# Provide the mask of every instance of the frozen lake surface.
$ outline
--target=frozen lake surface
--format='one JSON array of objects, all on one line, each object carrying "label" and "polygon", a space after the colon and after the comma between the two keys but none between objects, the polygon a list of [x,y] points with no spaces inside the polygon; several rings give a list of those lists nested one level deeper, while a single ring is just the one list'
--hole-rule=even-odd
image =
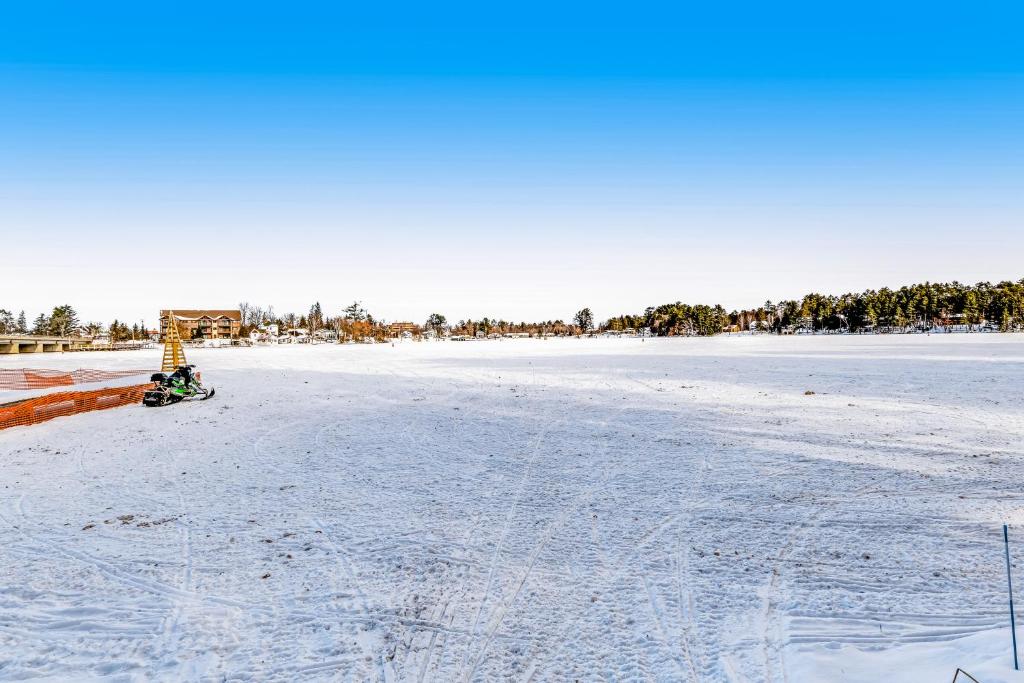
[{"label": "frozen lake surface", "polygon": [[[0,432],[0,678],[222,680],[384,680],[947,681],[959,665],[986,683],[1021,680],[1011,669],[1001,523],[1019,537],[1011,549],[1024,563],[1024,335],[976,335],[875,337],[719,337],[711,339],[572,339],[193,350],[188,355],[218,392],[214,400],[153,409],[128,406]],[[0,357],[0,367],[158,367],[159,351]]]}]

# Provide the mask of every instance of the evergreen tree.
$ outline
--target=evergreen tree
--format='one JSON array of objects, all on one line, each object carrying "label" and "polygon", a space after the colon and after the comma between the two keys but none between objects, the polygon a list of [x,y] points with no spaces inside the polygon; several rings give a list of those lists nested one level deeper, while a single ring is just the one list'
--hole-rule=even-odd
[{"label": "evergreen tree", "polygon": [[367,313],[359,301],[354,301],[352,304],[345,308],[343,312],[345,317],[355,322],[360,322],[367,319]]},{"label": "evergreen tree", "polygon": [[33,335],[45,335],[49,334],[50,324],[50,319],[45,314],[40,313],[34,321],[32,332]]},{"label": "evergreen tree", "polygon": [[593,328],[593,315],[590,309],[588,307],[582,309],[575,314],[574,319],[575,324],[576,324],[584,334]]},{"label": "evergreen tree", "polygon": [[964,321],[970,328],[979,322],[979,310],[980,310],[977,293],[972,290],[968,290],[964,295],[962,311]]},{"label": "evergreen tree", "polygon": [[7,334],[15,332],[16,324],[13,314],[5,309],[0,309],[0,334]]},{"label": "evergreen tree", "polygon": [[316,302],[311,308],[307,317],[309,329],[311,335],[324,326],[324,320],[321,306],[319,302]]},{"label": "evergreen tree", "polygon": [[435,331],[437,333],[441,332],[446,324],[446,319],[444,315],[437,313],[432,313],[428,318],[425,325],[427,329]]},{"label": "evergreen tree", "polygon": [[25,334],[29,332],[25,311],[21,310],[17,320],[15,332],[21,334]]},{"label": "evergreen tree", "polygon": [[51,334],[56,336],[65,337],[72,335],[79,326],[79,322],[76,312],[72,306],[66,304],[54,308],[50,318],[49,330]]}]

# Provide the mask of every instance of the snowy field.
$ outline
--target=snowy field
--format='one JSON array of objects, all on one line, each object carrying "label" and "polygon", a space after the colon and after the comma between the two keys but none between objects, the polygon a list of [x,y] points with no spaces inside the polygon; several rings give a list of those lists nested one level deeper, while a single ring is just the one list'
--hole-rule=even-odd
[{"label": "snowy field", "polygon": [[[0,679],[228,680],[949,681],[958,665],[985,683],[1022,680],[1011,669],[1001,523],[1010,522],[1016,556],[1024,567],[1024,335],[977,335],[872,337],[534,340],[189,350],[216,399],[158,409],[127,407],[0,431]],[[0,357],[0,367],[107,368],[156,367],[160,351]]]}]

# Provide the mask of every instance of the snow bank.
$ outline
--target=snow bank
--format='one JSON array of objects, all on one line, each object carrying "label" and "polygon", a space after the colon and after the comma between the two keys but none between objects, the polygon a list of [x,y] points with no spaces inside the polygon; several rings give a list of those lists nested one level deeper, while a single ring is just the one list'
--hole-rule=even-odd
[{"label": "snow bank", "polygon": [[[1024,673],[1013,670],[1010,628],[1009,627],[965,636],[947,641],[926,641],[887,647],[883,645],[872,649],[834,643],[809,649],[793,648],[787,652],[789,680],[800,681],[842,680],[851,683],[919,683],[923,681],[950,681],[957,668],[961,668],[982,683],[1010,683],[1024,681]],[[970,680],[962,677],[959,683]]]}]

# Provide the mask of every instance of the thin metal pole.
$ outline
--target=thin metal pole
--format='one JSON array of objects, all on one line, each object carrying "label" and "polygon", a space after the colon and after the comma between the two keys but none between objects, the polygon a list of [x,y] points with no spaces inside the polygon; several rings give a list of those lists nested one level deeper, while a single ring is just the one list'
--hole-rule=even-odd
[{"label": "thin metal pole", "polygon": [[1007,524],[1003,524],[1004,538],[1004,543],[1006,560],[1010,611],[1012,640],[1013,644],[1014,666],[1015,670],[1019,670],[1014,610],[1013,603],[1010,557],[1009,553]]}]

